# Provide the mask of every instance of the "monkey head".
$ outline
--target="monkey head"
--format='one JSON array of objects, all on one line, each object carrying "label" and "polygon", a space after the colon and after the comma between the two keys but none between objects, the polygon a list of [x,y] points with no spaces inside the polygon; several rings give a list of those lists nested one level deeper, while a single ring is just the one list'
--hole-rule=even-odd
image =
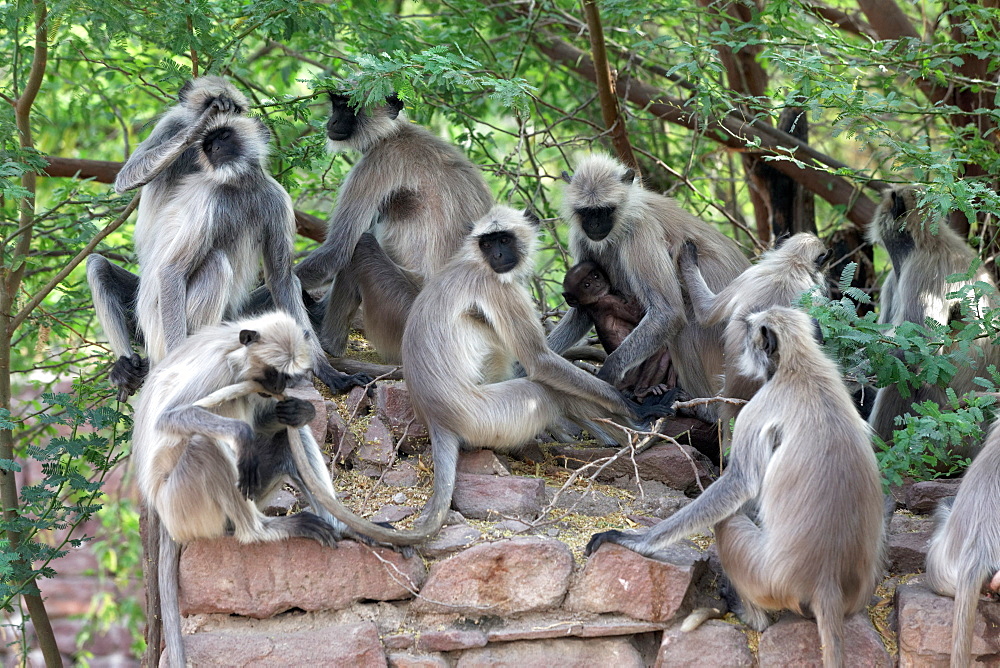
[{"label": "monkey head", "polygon": [[913,186],[901,186],[885,190],[868,229],[869,240],[873,243],[880,243],[888,249],[891,256],[898,256],[911,249],[916,236],[920,236],[922,231],[931,226],[926,224],[917,203],[918,189]]},{"label": "monkey head", "polygon": [[[816,340],[816,327],[812,319],[804,312],[786,307],[773,307],[764,311],[747,314],[743,319],[745,330],[745,337],[744,349],[739,361],[740,372],[749,378],[767,380],[772,377],[782,362],[782,358],[795,358],[795,347],[810,346],[818,347]],[[817,354],[823,354],[817,350]]]},{"label": "monkey head", "polygon": [[251,171],[263,168],[267,158],[270,131],[259,119],[228,113],[215,116],[206,128],[201,140],[198,161],[204,172],[208,177],[216,180],[227,181]]},{"label": "monkey head", "polygon": [[608,156],[600,154],[594,154],[581,161],[565,189],[563,206],[566,218],[580,229],[591,242],[600,242],[612,236],[621,223],[621,213],[628,205],[633,188],[641,188],[634,172]]},{"label": "monkey head", "polygon": [[395,132],[399,125],[406,118],[399,119],[404,104],[396,94],[391,95],[385,99],[383,103],[366,107],[351,106],[349,95],[330,92],[331,114],[326,126],[328,150],[333,153],[351,149],[364,153],[377,142]]},{"label": "monkey head", "polygon": [[228,362],[237,372],[241,380],[256,380],[269,392],[276,394],[283,393],[286,387],[293,385],[307,377],[312,367],[313,357],[310,339],[312,332],[304,329],[289,314],[279,311],[274,311],[255,317],[241,320],[231,325],[238,334],[238,344],[234,341],[234,347],[227,357]]},{"label": "monkey head", "polygon": [[539,218],[529,209],[522,211],[496,204],[487,215],[475,223],[463,253],[468,258],[474,259],[478,256],[502,281],[521,281],[528,279],[533,271],[537,232],[539,224]]},{"label": "monkey head", "polygon": [[576,307],[593,304],[610,292],[610,283],[602,268],[595,262],[588,261],[579,263],[568,270],[564,278],[563,287],[563,296],[569,306]]},{"label": "monkey head", "polygon": [[822,268],[832,254],[832,250],[828,249],[822,241],[816,235],[805,232],[801,232],[784,239],[771,250],[767,252],[767,257],[776,262],[781,266],[786,266],[790,263],[808,268],[814,274],[821,275]]},{"label": "monkey head", "polygon": [[216,76],[203,76],[186,82],[179,91],[178,99],[181,104],[199,114],[214,105],[220,112],[229,113],[244,114],[249,108],[248,99],[225,78]]}]

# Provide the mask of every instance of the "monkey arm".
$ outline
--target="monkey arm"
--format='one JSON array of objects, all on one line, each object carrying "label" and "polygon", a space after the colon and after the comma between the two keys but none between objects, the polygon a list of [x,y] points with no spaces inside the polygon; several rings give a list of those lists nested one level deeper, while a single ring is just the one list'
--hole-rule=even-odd
[{"label": "monkey arm", "polygon": [[678,258],[678,267],[682,278],[698,324],[706,327],[717,324],[722,318],[724,307],[730,302],[728,291],[724,289],[717,294],[712,292],[699,268],[698,261],[697,247],[693,242],[687,241],[682,248]]},{"label": "monkey arm", "polygon": [[166,119],[154,129],[153,133],[139,146],[116,176],[114,187],[116,192],[120,194],[147,184],[168,167],[191,145],[198,140],[208,123],[219,110],[210,105],[195,121],[185,129],[180,119],[170,120]]},{"label": "monkey arm", "polygon": [[548,347],[555,352],[561,354],[579,342],[593,326],[592,322],[583,310],[576,308],[570,308],[549,335],[547,341]]},{"label": "monkey arm", "polygon": [[157,423],[157,429],[163,432],[183,437],[188,437],[198,434],[221,439],[230,439],[239,448],[244,448],[254,440],[254,430],[248,423],[232,418],[221,416],[194,404],[186,404],[163,411]]},{"label": "monkey arm", "polygon": [[295,272],[305,289],[312,290],[327,284],[349,264],[361,235],[373,227],[378,218],[379,208],[385,195],[392,191],[394,184],[383,184],[381,175],[371,173],[363,157],[354,167],[342,185],[335,208],[331,216],[326,237],[323,243],[295,267]]},{"label": "monkey arm", "polygon": [[774,427],[768,426],[762,429],[740,430],[738,425],[734,436],[732,448],[732,461],[728,470],[697,499],[670,517],[660,522],[644,534],[629,534],[616,530],[595,534],[591,539],[585,551],[589,556],[604,542],[617,543],[645,556],[655,557],[660,550],[683,538],[714,525],[739,511],[744,504],[758,496],[769,460],[778,443],[778,433]]}]

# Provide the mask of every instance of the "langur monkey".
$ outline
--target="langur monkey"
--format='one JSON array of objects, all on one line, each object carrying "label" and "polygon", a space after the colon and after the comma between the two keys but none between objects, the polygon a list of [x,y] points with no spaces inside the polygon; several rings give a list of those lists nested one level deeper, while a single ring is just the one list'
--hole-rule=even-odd
[{"label": "langur monkey", "polygon": [[[594,261],[604,269],[613,287],[634,296],[646,311],[644,317],[614,352],[609,355],[598,377],[612,383],[620,382],[627,371],[653,356],[664,344],[669,348],[681,387],[693,397],[712,397],[721,389],[723,325],[704,327],[697,323],[686,301],[674,260],[684,241],[695,241],[702,255],[701,268],[711,289],[718,292],[750,265],[736,243],[699,219],[681,210],[672,199],[644,189],[632,171],[608,156],[596,154],[582,160],[565,190],[563,201],[564,216],[570,223],[570,250],[577,262]],[[549,336],[549,346],[561,354],[585,335],[593,324],[580,309],[570,308]]]},{"label": "langur monkey", "polygon": [[[582,262],[569,269],[564,277],[563,296],[568,306],[581,310],[594,325],[595,332],[606,353],[613,353],[643,318],[645,310],[635,299],[614,292],[603,269],[594,262]],[[650,394],[660,394],[676,385],[676,376],[668,348],[662,347],[651,357],[627,372],[621,382],[615,385],[619,389],[632,392],[638,400]]]},{"label": "langur monkey", "polygon": [[[442,526],[452,501],[458,452],[461,447],[515,451],[539,433],[567,418],[580,423],[594,417],[609,417],[634,425],[671,413],[673,393],[651,398],[641,405],[624,397],[617,389],[569,363],[547,347],[539,317],[526,286],[533,272],[538,220],[533,214],[497,205],[475,224],[471,234],[446,267],[427,282],[413,304],[402,343],[403,361],[413,407],[429,430],[434,464],[434,490],[423,524],[410,537],[432,536]],[[528,377],[510,379],[515,361],[521,364]]]},{"label": "langur monkey", "polygon": [[[275,306],[292,314],[304,327],[309,323],[299,284],[291,269],[295,223],[290,197],[265,169],[270,133],[261,121],[244,116],[248,100],[225,79],[208,75],[188,82],[181,89],[178,103],[160,119],[150,136],[137,148],[117,176],[114,189],[119,193],[144,186],[134,235],[142,279],[95,254],[88,257],[87,272],[97,315],[117,356],[109,380],[119,388],[119,400],[124,400],[141,385],[149,366],[132,348],[132,339],[142,342],[154,365],[198,328],[239,315],[259,277],[261,263]],[[347,376],[331,368],[317,341],[313,340],[313,371],[336,393],[371,381],[366,375]]]},{"label": "langur monkey", "polygon": [[[724,353],[725,357],[724,378],[721,397],[750,400],[765,380],[744,375],[738,362],[745,343],[745,315],[776,306],[792,306],[797,297],[814,286],[826,289],[822,268],[831,253],[819,238],[809,233],[798,233],[786,239],[776,247],[764,253],[757,262],[715,294],[707,284],[699,268],[699,249],[693,241],[686,242],[679,253],[678,266],[698,324],[704,327],[725,325]],[[741,406],[723,403],[717,409],[724,431],[728,435],[730,421],[739,413]]]},{"label": "langur monkey", "polygon": [[994,422],[983,448],[965,474],[956,497],[942,501],[936,510],[937,527],[927,553],[926,568],[928,584],[935,592],[955,598],[952,632],[951,667],[962,668],[972,665],[972,646],[979,592],[984,585],[993,592],[1000,593],[1000,531],[997,526],[1000,515],[1000,427]]},{"label": "langur monkey", "polygon": [[[759,632],[770,623],[766,610],[788,609],[817,617],[825,668],[843,665],[842,637],[844,617],[864,608],[875,587],[881,570],[884,533],[883,498],[876,460],[870,443],[869,428],[856,411],[836,365],[825,356],[815,339],[813,322],[804,312],[780,306],[741,317],[744,344],[737,363],[742,374],[765,382],[736,418],[729,468],[696,500],[643,534],[610,531],[594,535],[585,551],[590,555],[604,542],[613,542],[653,558],[663,547],[715,524],[716,542],[722,566],[743,603],[742,620]],[[759,527],[744,512],[755,504],[759,509]]]},{"label": "langur monkey", "polygon": [[[317,489],[302,482],[322,480],[328,494],[333,490],[318,447],[306,425],[315,413],[310,403],[299,399],[274,400],[253,394],[217,396],[237,383],[250,383],[267,393],[281,395],[287,386],[307,376],[313,361],[314,348],[307,339],[315,337],[288,314],[276,312],[254,318],[204,327],[177,345],[152,371],[137,401],[133,439],[138,485],[144,500],[162,519],[159,580],[165,633],[172,665],[185,665],[177,601],[178,543],[221,536],[231,532],[240,543],[274,541],[295,536],[309,537],[329,546],[345,534],[345,528],[316,501]],[[317,514],[303,512],[287,517],[265,517],[249,498],[262,500],[286,475],[291,476]],[[287,427],[291,427],[308,455],[309,469],[298,468],[289,454]]]},{"label": "langur monkey", "polygon": [[[332,153],[352,149],[362,154],[342,184],[324,243],[294,268],[305,289],[312,290],[334,281],[324,300],[326,310],[319,335],[325,350],[336,356],[343,355],[354,314],[362,302],[366,338],[373,344],[383,361],[396,365],[401,359],[400,346],[407,315],[415,297],[426,280],[441,270],[462,244],[473,222],[488,213],[493,198],[479,170],[455,147],[405,118],[402,101],[393,94],[380,105],[357,110],[350,106],[346,95],[331,94],[332,110],[327,126],[328,147]],[[361,234],[372,231],[382,250],[373,258],[371,254],[354,255]]]},{"label": "langur monkey", "polygon": [[[946,296],[976,282],[988,283],[994,289],[973,304],[973,317],[980,317],[989,309],[998,306],[995,282],[983,264],[970,279],[951,283],[946,280],[949,275],[968,272],[977,255],[961,236],[942,220],[933,231],[926,211],[917,204],[918,190],[912,186],[887,189],[868,229],[870,240],[885,246],[893,266],[883,285],[879,322],[899,325],[905,322],[923,324],[927,317],[943,324],[962,321],[961,299]],[[877,435],[887,443],[892,441],[896,417],[908,414],[913,404],[929,400],[948,405],[945,389],[929,385],[915,388],[910,397],[904,398],[894,384],[878,390],[869,421]],[[972,378],[988,375],[987,366],[1000,364],[1000,349],[984,336],[972,342],[971,352],[977,353],[971,363],[961,364],[949,384],[958,396],[977,389]],[[978,448],[970,446],[959,448],[955,454],[972,457]]]}]

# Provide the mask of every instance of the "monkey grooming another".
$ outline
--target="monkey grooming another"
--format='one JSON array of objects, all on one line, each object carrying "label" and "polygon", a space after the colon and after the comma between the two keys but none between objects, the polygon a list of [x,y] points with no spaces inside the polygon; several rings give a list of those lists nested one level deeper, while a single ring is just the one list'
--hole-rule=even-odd
[{"label": "monkey grooming another", "polygon": [[[757,262],[716,293],[707,284],[699,268],[699,250],[694,241],[685,242],[678,257],[678,265],[697,323],[704,327],[725,325],[724,351],[725,361],[722,397],[750,400],[763,384],[765,379],[744,375],[738,362],[745,343],[744,319],[746,315],[775,306],[791,307],[798,296],[816,285],[827,291],[822,269],[831,253],[819,238],[809,233],[797,233],[763,254]],[[723,426],[723,432],[728,439],[730,422],[743,407],[723,402],[716,409]]]},{"label": "monkey grooming another", "polygon": [[[884,534],[883,501],[879,474],[866,423],[857,414],[836,365],[825,356],[814,338],[814,324],[806,314],[790,308],[776,307],[740,318],[745,343],[737,362],[743,375],[765,381],[736,419],[729,467],[701,496],[642,535],[614,530],[593,535],[585,552],[590,555],[606,542],[616,543],[649,557],[676,541],[713,525],[722,566],[742,602],[741,620],[760,632],[771,623],[765,611],[787,609],[816,618],[823,647],[823,664],[827,668],[843,665],[843,625],[845,616],[861,610],[869,600],[881,571]],[[752,501],[759,507],[759,527],[743,511]]]},{"label": "monkey grooming another", "polygon": [[[993,286],[993,292],[986,294],[973,305],[974,317],[980,317],[987,310],[998,306],[995,281],[982,264],[970,280],[947,282],[948,275],[968,272],[977,255],[961,236],[941,220],[934,232],[927,212],[917,205],[918,190],[912,186],[887,189],[873,217],[869,230],[869,239],[886,247],[893,267],[883,284],[879,322],[897,325],[907,322],[923,324],[928,317],[942,324],[962,323],[961,300],[947,295],[978,281]],[[878,390],[869,420],[876,434],[887,443],[892,441],[896,417],[909,414],[913,404],[931,400],[943,406],[948,404],[946,390],[927,384],[914,389],[910,397],[904,398],[894,384]],[[1000,365],[1000,349],[984,336],[971,343],[972,352],[977,353],[972,363],[962,364],[949,384],[958,396],[980,388],[972,381],[977,376],[988,376],[988,365]],[[974,456],[979,444],[970,444],[956,449],[955,454],[964,457]]]},{"label": "monkey grooming another", "polygon": [[1000,532],[997,527],[1000,516],[1000,426],[994,422],[983,448],[965,474],[956,497],[941,501],[936,512],[937,527],[928,549],[926,560],[927,583],[936,593],[955,598],[952,632],[951,667],[964,668],[972,665],[972,645],[979,594],[984,585],[992,591],[1000,593]]},{"label": "monkey grooming another", "polygon": [[[386,363],[397,364],[401,361],[400,346],[406,319],[415,297],[426,280],[441,270],[462,244],[473,223],[488,212],[494,200],[480,172],[462,152],[425,129],[406,120],[401,99],[393,95],[377,106],[357,110],[348,105],[348,96],[331,94],[332,110],[327,126],[328,146],[331,153],[351,149],[363,154],[342,183],[325,241],[294,269],[307,291],[333,282],[324,300],[325,313],[319,336],[325,349],[335,356],[343,356],[353,317],[363,302],[365,336]],[[382,249],[375,257],[355,254],[356,245],[364,232],[373,233]]]},{"label": "monkey grooming another", "polygon": [[[462,248],[444,269],[427,282],[413,305],[401,346],[413,408],[429,429],[434,465],[434,490],[424,521],[415,532],[429,537],[440,529],[450,507],[455,484],[457,458],[460,447],[514,451],[542,431],[566,418],[577,421],[606,416],[634,426],[671,413],[673,393],[651,398],[641,405],[624,397],[617,389],[569,363],[546,346],[540,320],[526,285],[533,272],[538,220],[534,215],[498,205],[477,222]],[[522,365],[528,378],[510,379],[515,361]]]},{"label": "monkey grooming another", "polygon": [[[118,192],[144,187],[134,234],[142,279],[95,254],[88,257],[87,272],[97,315],[118,359],[111,370],[110,381],[119,388],[119,400],[124,400],[141,385],[149,364],[132,350],[132,340],[141,341],[154,365],[198,328],[239,315],[259,277],[262,259],[266,283],[277,307],[292,314],[303,327],[309,324],[300,286],[291,269],[295,224],[291,198],[265,169],[270,133],[261,121],[244,116],[247,99],[224,78],[208,76],[189,81],[179,92],[179,102],[160,119],[150,136],[135,151],[115,179]],[[371,381],[366,375],[348,376],[332,369],[316,339],[312,341],[314,373],[336,393]]]},{"label": "monkey grooming another", "polygon": [[[214,393],[235,384],[253,381],[271,394],[281,394],[286,387],[307,376],[313,360],[312,333],[287,314],[276,312],[245,320],[203,327],[178,345],[151,372],[136,404],[133,449],[139,489],[144,500],[162,519],[159,581],[165,632],[172,665],[184,666],[184,654],[177,603],[177,563],[180,543],[232,533],[240,543],[274,541],[296,536],[309,537],[329,546],[346,534],[346,528],[322,509],[315,496],[316,492],[334,493],[317,444],[305,426],[315,413],[310,403],[297,399],[275,400],[252,394],[221,402]],[[265,517],[250,499],[262,500],[286,475],[291,477],[316,513],[300,513],[286,517]],[[296,467],[288,450],[287,427],[297,428],[313,470],[304,472]],[[301,483],[305,474],[311,479],[324,481],[325,490],[317,490]]]},{"label": "monkey grooming another", "polygon": [[[614,352],[645,315],[645,311],[636,300],[614,293],[603,269],[594,262],[582,262],[569,269],[564,277],[563,296],[568,306],[579,309],[592,321],[598,339],[607,354]],[[615,386],[619,389],[632,392],[638,400],[650,394],[661,394],[676,385],[676,374],[673,369],[668,348],[663,347],[651,357],[626,373],[622,381]]]},{"label": "monkey grooming another", "polygon": [[[655,355],[664,344],[668,347],[681,387],[694,397],[714,397],[721,387],[723,326],[703,327],[696,322],[677,274],[675,258],[685,240],[695,241],[703,257],[701,265],[710,288],[719,291],[750,265],[736,243],[699,219],[681,210],[673,200],[644,189],[632,171],[608,156],[596,154],[582,160],[565,190],[563,201],[564,216],[570,224],[570,249],[577,262],[593,261],[603,268],[611,284],[626,294],[634,295],[646,314],[615,351],[609,355],[598,377],[612,383],[620,382],[627,371]],[[582,339],[591,328],[591,321],[580,309],[570,308],[548,337],[549,347],[560,354]]]}]

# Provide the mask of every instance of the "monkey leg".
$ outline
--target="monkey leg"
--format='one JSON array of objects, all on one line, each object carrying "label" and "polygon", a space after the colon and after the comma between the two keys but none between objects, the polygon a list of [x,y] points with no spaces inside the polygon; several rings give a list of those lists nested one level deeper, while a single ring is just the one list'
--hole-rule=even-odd
[{"label": "monkey leg", "polygon": [[109,381],[119,390],[118,399],[123,402],[141,386],[149,369],[149,362],[133,351],[133,342],[142,343],[142,336],[136,319],[135,310],[139,287],[139,277],[132,273],[110,262],[101,255],[93,254],[87,258],[87,276],[97,317],[112,349],[118,357],[109,373]]},{"label": "monkey leg", "polygon": [[[190,275],[187,282],[186,299],[186,314],[188,333],[193,333],[205,326],[218,324],[231,314],[227,313],[234,276],[234,271],[226,255],[218,251],[211,251],[195,272]],[[163,322],[165,328],[173,326],[170,322]]]},{"label": "monkey leg", "polygon": [[396,265],[383,250],[373,235],[367,233],[362,235],[358,243],[350,266],[359,283],[366,337],[375,347],[384,362],[396,364],[401,363],[401,342],[406,321],[412,304],[420,290],[420,279]]},{"label": "monkey leg", "polygon": [[344,356],[352,320],[361,302],[361,293],[357,278],[348,267],[337,274],[322,302],[324,310],[319,336],[323,349],[328,353],[336,357]]},{"label": "monkey leg", "polygon": [[742,609],[741,620],[755,630],[762,631],[771,624],[766,609],[781,607],[774,604],[772,597],[776,587],[772,581],[771,566],[767,557],[769,548],[764,533],[744,513],[738,513],[718,523],[715,527],[716,543],[723,569],[739,597]]}]

